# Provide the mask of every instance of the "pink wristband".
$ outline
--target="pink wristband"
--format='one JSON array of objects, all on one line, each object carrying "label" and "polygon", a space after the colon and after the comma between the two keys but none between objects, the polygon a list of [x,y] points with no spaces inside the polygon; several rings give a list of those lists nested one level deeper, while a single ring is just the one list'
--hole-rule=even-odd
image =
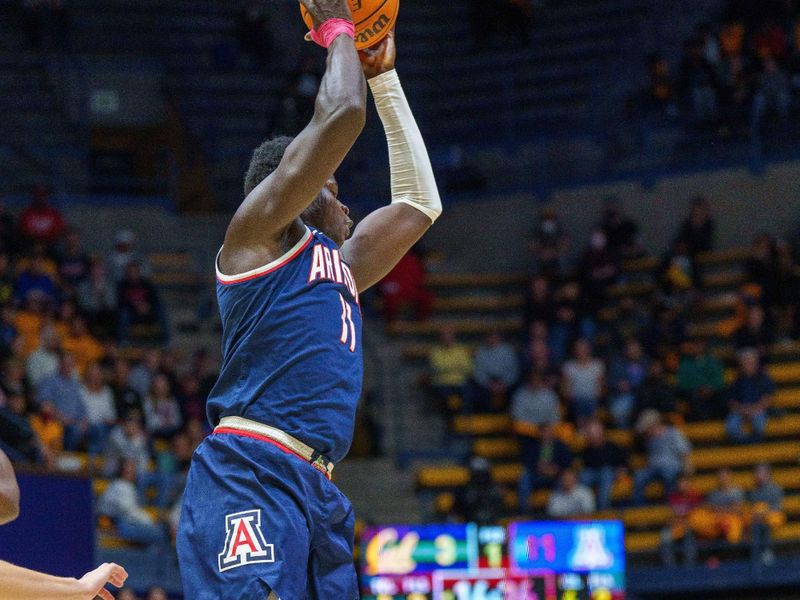
[{"label": "pink wristband", "polygon": [[334,18],[325,22],[316,30],[312,28],[310,32],[312,40],[319,45],[325,48],[329,47],[337,37],[344,34],[354,40],[355,34],[354,22],[344,19]]}]

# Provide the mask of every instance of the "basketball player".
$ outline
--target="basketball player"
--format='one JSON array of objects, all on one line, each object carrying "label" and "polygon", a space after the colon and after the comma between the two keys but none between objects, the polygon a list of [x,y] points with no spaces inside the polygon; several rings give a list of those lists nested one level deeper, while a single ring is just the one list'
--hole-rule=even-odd
[{"label": "basketball player", "polygon": [[[442,210],[427,152],[394,69],[395,48],[393,35],[359,57],[353,42],[351,17],[347,0],[302,0],[314,18],[317,36],[329,41],[327,69],[320,86],[312,121],[296,138],[269,140],[255,151],[245,180],[245,199],[232,219],[217,261],[217,290],[223,325],[223,360],[220,376],[208,400],[208,416],[216,429],[196,451],[189,474],[177,543],[186,597],[195,600],[356,600],[359,596],[353,560],[353,512],[350,503],[330,480],[335,463],[345,457],[351,442],[362,377],[360,293],[380,280],[427,230]],[[352,222],[341,200],[334,173],[361,132],[365,119],[366,75],[384,126],[390,153],[392,203],[367,216],[349,237]]]},{"label": "basketball player", "polygon": [[[104,600],[113,600],[113,596],[103,586],[108,583],[120,588],[128,576],[123,568],[113,563],[105,563],[93,571],[87,573],[80,579],[56,577],[22,568],[0,560],[0,600],[94,600],[98,597]],[[19,490],[13,468],[4,452],[0,449],[0,525],[14,520],[19,515]]]}]

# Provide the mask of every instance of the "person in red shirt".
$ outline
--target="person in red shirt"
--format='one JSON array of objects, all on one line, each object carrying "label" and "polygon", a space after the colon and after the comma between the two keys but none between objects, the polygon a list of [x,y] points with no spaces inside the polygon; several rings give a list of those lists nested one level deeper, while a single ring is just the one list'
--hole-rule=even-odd
[{"label": "person in red shirt", "polygon": [[413,250],[407,253],[379,284],[379,289],[383,298],[384,305],[383,309],[386,322],[390,324],[395,320],[401,307],[410,305],[414,310],[418,321],[426,321],[430,313],[433,300],[433,295],[426,286],[425,281],[426,276],[424,262],[420,255]]},{"label": "person in red shirt", "polygon": [[49,203],[48,191],[45,186],[39,185],[34,188],[31,203],[21,214],[19,218],[19,230],[23,239],[30,243],[35,242],[42,242],[51,247],[58,239],[65,227],[65,223],[63,217],[59,211]]},{"label": "person in red shirt", "polygon": [[675,566],[675,541],[682,540],[682,550],[686,564],[692,564],[696,557],[697,552],[694,535],[688,523],[689,516],[704,500],[702,493],[694,487],[688,475],[684,474],[679,478],[674,491],[668,494],[667,502],[673,513],[671,522],[662,530],[661,549],[661,557],[666,566]]}]

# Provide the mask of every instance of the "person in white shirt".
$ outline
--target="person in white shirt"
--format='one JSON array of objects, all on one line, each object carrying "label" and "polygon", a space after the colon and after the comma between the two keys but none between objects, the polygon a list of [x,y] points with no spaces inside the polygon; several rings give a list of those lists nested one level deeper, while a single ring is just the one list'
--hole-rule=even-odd
[{"label": "person in white shirt", "polygon": [[58,371],[60,342],[59,338],[55,330],[51,326],[47,326],[42,329],[40,336],[40,344],[38,348],[28,356],[26,363],[26,374],[30,385],[35,389],[45,379],[53,375]]},{"label": "person in white shirt", "polygon": [[593,513],[596,509],[594,494],[590,488],[579,483],[575,471],[567,468],[562,474],[559,480],[559,488],[551,492],[546,511],[548,516],[554,518],[562,518]]},{"label": "person in white shirt", "polygon": [[108,517],[113,521],[118,535],[125,540],[149,547],[159,547],[166,539],[166,532],[140,504],[137,486],[137,464],[135,460],[125,459],[122,464],[118,478],[113,481],[99,499],[97,508],[99,513]]},{"label": "person in white shirt", "polygon": [[82,401],[85,407],[89,424],[88,445],[89,454],[98,454],[104,450],[108,436],[117,419],[112,389],[105,383],[101,367],[94,362],[87,369],[80,389]]},{"label": "person in white shirt", "polygon": [[566,362],[563,367],[563,394],[569,404],[579,426],[583,426],[587,422],[595,417],[604,390],[606,371],[604,363],[593,356],[591,345],[588,340],[580,339],[574,344],[574,358]]}]

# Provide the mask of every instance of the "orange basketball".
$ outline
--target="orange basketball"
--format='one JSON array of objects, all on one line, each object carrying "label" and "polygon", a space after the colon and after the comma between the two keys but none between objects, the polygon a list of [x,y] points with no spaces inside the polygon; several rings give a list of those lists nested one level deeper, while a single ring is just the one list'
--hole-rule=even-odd
[{"label": "orange basketball", "polygon": [[[373,46],[385,38],[395,25],[399,10],[399,0],[348,0],[352,11],[355,28],[355,35],[356,47],[360,50]],[[307,26],[311,29],[313,25],[313,19],[306,9],[301,4],[301,14]]]}]

